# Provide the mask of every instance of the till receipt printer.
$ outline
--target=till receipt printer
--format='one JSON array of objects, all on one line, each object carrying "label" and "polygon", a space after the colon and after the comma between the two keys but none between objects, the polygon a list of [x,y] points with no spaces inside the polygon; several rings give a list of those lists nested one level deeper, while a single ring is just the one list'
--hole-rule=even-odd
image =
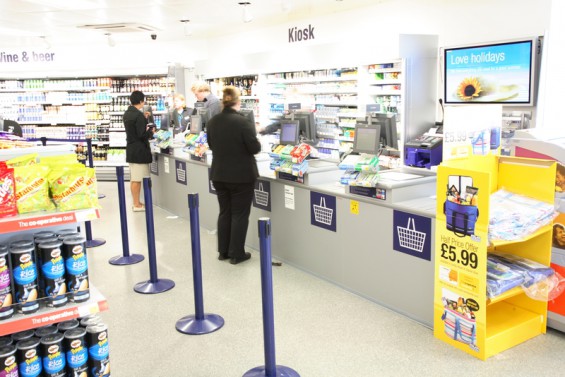
[{"label": "till receipt printer", "polygon": [[426,133],[406,143],[404,147],[405,151],[404,157],[405,159],[405,165],[430,169],[431,166],[435,166],[440,164],[442,160],[443,135]]}]

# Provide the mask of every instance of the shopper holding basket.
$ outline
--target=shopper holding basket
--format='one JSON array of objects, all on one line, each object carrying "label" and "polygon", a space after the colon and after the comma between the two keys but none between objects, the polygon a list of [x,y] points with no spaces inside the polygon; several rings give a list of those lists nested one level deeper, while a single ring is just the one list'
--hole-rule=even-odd
[{"label": "shopper holding basket", "polygon": [[229,263],[236,264],[247,260],[252,256],[244,248],[254,190],[255,182],[259,174],[254,155],[260,152],[261,145],[256,135],[255,125],[248,121],[246,117],[239,113],[240,105],[240,91],[236,87],[228,86],[224,88],[222,101],[223,107],[222,112],[214,116],[208,123],[207,130],[208,144],[213,153],[211,172],[211,179],[216,190],[220,210],[217,227],[219,260],[231,259]]}]

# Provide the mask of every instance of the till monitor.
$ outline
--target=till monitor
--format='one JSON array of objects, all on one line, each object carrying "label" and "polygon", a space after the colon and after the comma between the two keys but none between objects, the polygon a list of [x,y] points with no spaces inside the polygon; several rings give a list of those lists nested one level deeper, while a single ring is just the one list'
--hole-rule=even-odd
[{"label": "till monitor", "polygon": [[293,120],[281,120],[280,141],[280,145],[295,145],[299,144],[299,123],[297,120],[291,121]]},{"label": "till monitor", "polygon": [[314,144],[318,142],[317,133],[317,126],[313,111],[302,111],[295,111],[293,115],[295,120],[299,120],[299,134],[301,139],[305,142],[310,144]]},{"label": "till monitor", "polygon": [[380,132],[380,141],[382,146],[394,149],[398,149],[398,137],[396,115],[394,114],[375,113],[370,115],[373,123],[379,123],[381,127]]},{"label": "till monitor", "polygon": [[358,153],[364,153],[376,155],[379,153],[380,146],[380,142],[381,126],[379,123],[368,123],[358,122],[355,126],[355,132],[353,148],[353,152]]},{"label": "till monitor", "polygon": [[241,109],[240,112],[252,125],[254,128],[255,126],[255,119],[253,110],[249,109]]},{"label": "till monitor", "polygon": [[202,122],[202,117],[199,115],[191,115],[190,118],[190,128],[189,132],[192,134],[198,134],[202,131],[203,127]]}]

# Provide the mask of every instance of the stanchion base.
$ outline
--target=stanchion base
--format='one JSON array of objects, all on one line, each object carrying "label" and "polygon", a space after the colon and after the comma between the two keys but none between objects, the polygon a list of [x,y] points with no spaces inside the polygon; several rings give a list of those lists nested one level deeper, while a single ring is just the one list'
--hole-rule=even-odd
[{"label": "stanchion base", "polygon": [[221,316],[214,314],[204,314],[204,319],[196,319],[195,315],[189,315],[182,318],[176,323],[176,330],[184,334],[196,335],[207,334],[215,331],[221,328],[224,324],[224,320]]},{"label": "stanchion base", "polygon": [[106,197],[106,195],[104,194],[98,194],[98,199],[102,199]]},{"label": "stanchion base", "polygon": [[138,293],[147,294],[152,294],[161,293],[172,289],[175,285],[174,281],[167,279],[157,279],[156,282],[147,281],[138,283],[134,287],[134,291]]},{"label": "stanchion base", "polygon": [[110,259],[109,258],[109,263],[113,265],[126,265],[135,264],[140,262],[144,260],[144,256],[139,254],[132,254],[128,256],[117,256]]},{"label": "stanchion base", "polygon": [[106,240],[102,239],[94,239],[90,240],[86,240],[86,247],[88,248],[92,248],[100,246],[105,244],[106,242]]},{"label": "stanchion base", "polygon": [[280,365],[276,365],[276,374],[273,376],[267,376],[265,366],[260,366],[252,369],[245,373],[242,377],[301,377],[298,373],[292,369],[288,367]]}]

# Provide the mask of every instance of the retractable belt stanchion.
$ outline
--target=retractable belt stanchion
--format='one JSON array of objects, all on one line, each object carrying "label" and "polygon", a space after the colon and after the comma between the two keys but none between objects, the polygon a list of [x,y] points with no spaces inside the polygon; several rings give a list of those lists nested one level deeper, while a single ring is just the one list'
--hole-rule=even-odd
[{"label": "retractable belt stanchion", "polygon": [[167,279],[159,279],[157,275],[157,268],[155,244],[155,240],[153,216],[153,209],[151,191],[151,178],[143,178],[143,182],[145,205],[145,210],[147,231],[148,253],[150,272],[150,280],[138,283],[134,287],[134,291],[144,294],[150,294],[161,293],[172,289],[175,285],[174,281]]},{"label": "retractable belt stanchion", "polygon": [[300,377],[298,373],[292,369],[288,367],[280,365],[276,365],[275,348],[274,322],[273,290],[271,256],[271,226],[269,218],[260,218],[258,222],[259,227],[260,247],[261,280],[262,290],[263,329],[264,335],[264,345],[265,365],[254,368],[245,373],[242,377]]},{"label": "retractable belt stanchion", "polygon": [[[92,234],[91,221],[85,221],[86,248],[90,248],[97,247],[105,244],[106,240],[98,238],[93,240]],[[93,168],[92,147],[92,140],[88,138],[86,139],[87,147],[87,154],[89,166],[91,168]]]},{"label": "retractable belt stanchion", "polygon": [[118,185],[118,192],[120,212],[121,231],[123,255],[114,257],[109,260],[109,263],[113,265],[128,265],[137,263],[143,261],[145,256],[138,254],[129,254],[129,243],[127,221],[127,216],[124,183],[124,166],[116,166],[116,173]]},{"label": "retractable belt stanchion", "polygon": [[188,197],[190,217],[191,242],[192,250],[193,281],[195,306],[195,314],[186,316],[177,321],[176,328],[180,333],[195,335],[207,334],[215,331],[221,328],[224,324],[224,320],[221,316],[214,314],[204,314],[202,281],[201,258],[200,232],[199,219],[199,202],[197,193],[190,193]]}]

